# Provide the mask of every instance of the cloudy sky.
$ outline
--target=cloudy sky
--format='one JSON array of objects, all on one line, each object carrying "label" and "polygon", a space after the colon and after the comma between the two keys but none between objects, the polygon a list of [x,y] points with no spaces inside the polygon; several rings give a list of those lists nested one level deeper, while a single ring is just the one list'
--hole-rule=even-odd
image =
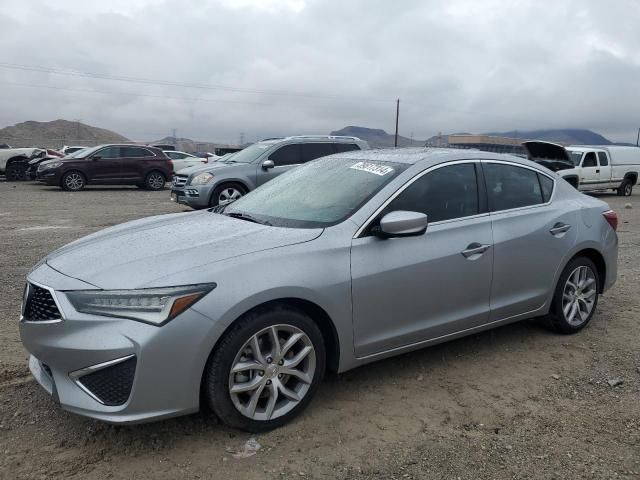
[{"label": "cloudy sky", "polygon": [[616,141],[634,141],[640,122],[640,10],[637,0],[393,0],[103,0],[0,0],[0,127],[27,120],[70,119],[111,129],[137,140],[161,138],[176,129],[178,135],[195,139],[237,142],[242,132],[246,140],[285,134],[324,133],[351,124],[394,131],[395,98],[401,98],[400,134],[422,139],[438,133],[555,128],[590,128]]}]

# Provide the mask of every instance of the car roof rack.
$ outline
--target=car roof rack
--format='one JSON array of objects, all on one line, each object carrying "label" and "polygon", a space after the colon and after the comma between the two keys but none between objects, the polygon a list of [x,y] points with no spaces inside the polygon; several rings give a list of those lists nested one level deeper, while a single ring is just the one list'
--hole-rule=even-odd
[{"label": "car roof rack", "polygon": [[298,135],[286,137],[286,139],[334,139],[355,140],[360,140],[360,138],[353,136],[348,136],[328,135]]}]

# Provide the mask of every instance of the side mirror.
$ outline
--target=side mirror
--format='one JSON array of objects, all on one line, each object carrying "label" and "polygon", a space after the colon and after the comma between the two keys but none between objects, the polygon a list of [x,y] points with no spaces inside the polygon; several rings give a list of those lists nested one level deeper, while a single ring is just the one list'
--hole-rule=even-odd
[{"label": "side mirror", "polygon": [[380,221],[380,224],[372,229],[372,233],[382,238],[388,238],[410,236],[416,236],[423,235],[426,231],[428,224],[428,220],[427,215],[419,212],[397,210],[399,211],[393,211],[383,216]]},{"label": "side mirror", "polygon": [[92,155],[91,160],[95,161],[96,160],[100,160],[102,157],[98,155],[99,156],[93,156]]},{"label": "side mirror", "polygon": [[262,164],[262,168],[265,170],[267,170],[275,167],[275,162],[274,164],[273,160],[265,160]]}]

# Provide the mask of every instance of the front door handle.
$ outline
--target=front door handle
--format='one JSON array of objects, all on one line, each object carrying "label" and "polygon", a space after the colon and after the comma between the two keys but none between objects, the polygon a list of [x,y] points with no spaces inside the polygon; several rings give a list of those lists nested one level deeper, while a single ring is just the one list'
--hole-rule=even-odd
[{"label": "front door handle", "polygon": [[565,224],[561,222],[558,222],[551,228],[549,232],[553,235],[558,237],[561,236],[568,231],[571,227],[571,225]]},{"label": "front door handle", "polygon": [[598,169],[597,168],[596,173],[600,173],[600,170]]},{"label": "front door handle", "polygon": [[467,248],[461,252],[464,257],[472,260],[477,258],[487,251],[491,245],[474,242],[467,246]]}]

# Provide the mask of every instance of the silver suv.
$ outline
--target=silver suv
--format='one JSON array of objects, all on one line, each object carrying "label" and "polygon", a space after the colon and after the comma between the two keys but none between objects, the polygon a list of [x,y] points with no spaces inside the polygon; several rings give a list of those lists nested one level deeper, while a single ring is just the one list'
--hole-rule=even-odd
[{"label": "silver suv", "polygon": [[356,137],[316,135],[317,136],[294,136],[283,138],[268,139],[255,143],[231,156],[214,163],[182,170],[174,176],[171,193],[171,199],[176,202],[190,206],[195,209],[213,207],[226,204],[236,200],[250,191],[292,168],[317,158],[348,151],[369,149],[368,143]]}]

